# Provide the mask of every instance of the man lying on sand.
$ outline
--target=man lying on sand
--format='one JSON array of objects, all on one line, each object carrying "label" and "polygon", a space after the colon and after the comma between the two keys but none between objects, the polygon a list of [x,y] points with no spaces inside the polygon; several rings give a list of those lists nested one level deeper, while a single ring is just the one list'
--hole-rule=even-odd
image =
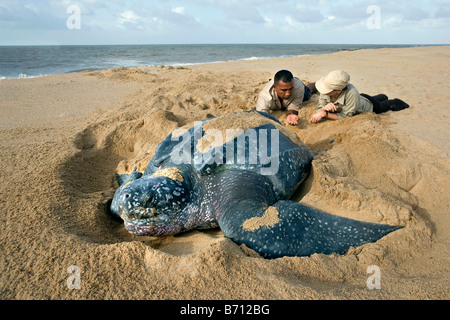
[{"label": "man lying on sand", "polygon": [[256,111],[269,112],[269,110],[287,110],[287,122],[292,125],[298,125],[298,110],[302,107],[302,103],[309,100],[312,94],[316,92],[314,84],[308,84],[307,86],[297,78],[294,78],[292,73],[286,70],[282,70],[277,72],[273,80],[270,80],[260,94],[256,106]]},{"label": "man lying on sand", "polygon": [[350,83],[350,75],[344,71],[340,70],[336,70],[321,78],[315,85],[320,94],[319,103],[316,113],[311,118],[309,122],[316,123],[324,119],[336,120],[341,119],[365,112],[374,112],[378,114],[389,111],[399,111],[409,107],[409,105],[399,99],[389,100],[387,96],[383,94],[375,96],[371,96],[364,94],[359,94],[358,90]]}]

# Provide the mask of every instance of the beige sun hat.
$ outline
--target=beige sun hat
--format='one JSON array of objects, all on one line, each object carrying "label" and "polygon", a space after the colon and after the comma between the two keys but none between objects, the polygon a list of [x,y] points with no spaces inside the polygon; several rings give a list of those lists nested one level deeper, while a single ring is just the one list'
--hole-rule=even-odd
[{"label": "beige sun hat", "polygon": [[350,80],[350,75],[346,72],[342,70],[337,70],[330,73],[316,82],[316,88],[320,93],[325,94],[329,93],[335,90],[340,90],[346,87]]}]

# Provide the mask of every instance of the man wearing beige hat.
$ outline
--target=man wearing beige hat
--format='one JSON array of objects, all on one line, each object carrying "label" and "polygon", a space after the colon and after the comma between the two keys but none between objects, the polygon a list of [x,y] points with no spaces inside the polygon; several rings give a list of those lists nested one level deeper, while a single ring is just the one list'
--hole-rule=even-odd
[{"label": "man wearing beige hat", "polygon": [[409,105],[399,99],[389,100],[387,96],[383,94],[375,96],[371,96],[364,94],[360,94],[356,88],[350,82],[350,75],[342,70],[336,70],[317,81],[315,85],[320,94],[319,103],[316,113],[311,117],[310,122],[315,123],[325,119],[337,120],[353,116],[360,113],[367,112],[383,113],[389,111],[399,111],[409,107]]}]

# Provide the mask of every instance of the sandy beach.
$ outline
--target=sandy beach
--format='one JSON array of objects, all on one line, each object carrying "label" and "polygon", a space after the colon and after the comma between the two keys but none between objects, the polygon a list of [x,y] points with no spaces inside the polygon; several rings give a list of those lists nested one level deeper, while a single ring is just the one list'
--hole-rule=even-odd
[{"label": "sandy beach", "polygon": [[[291,300],[328,299],[450,299],[450,196],[447,189],[450,184],[450,119],[449,114],[450,46],[365,50],[290,58],[220,63],[184,67],[146,66],[93,71],[28,79],[0,79],[0,204],[1,220],[0,299],[282,299]],[[219,229],[198,231],[162,238],[131,236],[123,225],[106,214],[107,205],[117,187],[114,173],[130,171],[135,165],[142,171],[153,155],[157,146],[171,131],[199,120],[238,111],[253,110],[259,93],[270,78],[280,69],[288,69],[305,82],[314,82],[332,70],[343,69],[351,75],[351,81],[362,93],[373,94],[386,93],[389,97],[402,99],[412,106],[406,110],[378,115],[367,113],[335,122],[307,123],[317,106],[318,94],[301,109],[299,127],[288,126],[283,112],[273,113],[285,126],[298,135],[315,154],[312,173],[294,196],[294,200],[332,214],[372,222],[405,226],[375,243],[351,249],[344,255],[325,255],[267,260],[225,238]],[[366,282],[372,274],[367,268],[375,265],[380,269],[381,289],[369,289]],[[80,282],[72,282],[77,273]]]}]

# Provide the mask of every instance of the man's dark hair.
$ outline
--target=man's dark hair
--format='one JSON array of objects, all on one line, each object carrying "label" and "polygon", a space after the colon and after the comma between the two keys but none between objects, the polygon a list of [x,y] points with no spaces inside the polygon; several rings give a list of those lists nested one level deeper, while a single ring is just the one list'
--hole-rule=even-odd
[{"label": "man's dark hair", "polygon": [[293,75],[290,71],[286,70],[280,70],[282,71],[278,71],[275,75],[274,80],[275,85],[276,85],[281,81],[285,83],[288,83],[293,81]]}]

